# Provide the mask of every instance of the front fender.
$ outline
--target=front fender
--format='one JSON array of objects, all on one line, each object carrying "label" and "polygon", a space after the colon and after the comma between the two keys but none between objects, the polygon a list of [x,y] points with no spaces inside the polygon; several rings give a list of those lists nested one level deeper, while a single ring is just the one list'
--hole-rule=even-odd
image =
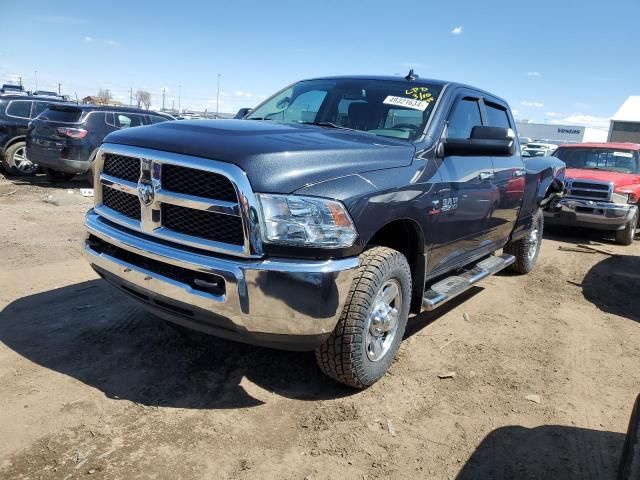
[{"label": "front fender", "polygon": [[525,192],[522,205],[516,225],[512,233],[511,240],[516,240],[527,235],[531,228],[533,216],[540,208],[546,208],[556,196],[561,195],[564,189],[566,164],[558,158],[550,156],[538,157],[523,158],[526,171],[526,177]]}]

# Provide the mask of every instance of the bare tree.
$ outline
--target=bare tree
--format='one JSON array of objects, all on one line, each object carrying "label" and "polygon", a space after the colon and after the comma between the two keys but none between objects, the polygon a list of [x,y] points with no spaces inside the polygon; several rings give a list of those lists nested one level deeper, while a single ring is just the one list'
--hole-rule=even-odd
[{"label": "bare tree", "polygon": [[112,93],[108,90],[110,89],[99,89],[97,96],[97,100],[99,104],[101,104],[105,105],[110,103],[112,99]]},{"label": "bare tree", "polygon": [[138,108],[144,108],[148,110],[151,105],[151,94],[147,91],[143,89],[137,89],[135,96],[137,103]]}]

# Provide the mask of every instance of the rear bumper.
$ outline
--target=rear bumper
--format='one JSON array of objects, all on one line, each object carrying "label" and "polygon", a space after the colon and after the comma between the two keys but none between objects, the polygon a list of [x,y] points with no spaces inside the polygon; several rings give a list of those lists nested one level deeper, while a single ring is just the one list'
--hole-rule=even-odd
[{"label": "rear bumper", "polygon": [[634,217],[638,211],[638,206],[630,204],[618,204],[607,202],[600,202],[589,200],[573,198],[563,198],[553,210],[544,210],[545,223],[549,225],[559,225],[588,228],[602,230],[616,230],[623,229]]},{"label": "rear bumper", "polygon": [[44,147],[39,145],[35,145],[33,141],[28,137],[26,146],[27,148],[27,156],[32,162],[37,164],[42,167],[66,173],[85,173],[89,170],[90,164],[89,159],[84,160],[65,158],[64,155],[67,150],[60,147]]},{"label": "rear bumper", "polygon": [[[323,342],[335,327],[343,307],[358,264],[357,257],[324,261],[273,259],[255,260],[229,259],[182,249],[149,238],[116,226],[90,210],[86,218],[86,226],[91,237],[99,239],[109,246],[104,250],[95,249],[89,238],[85,245],[85,255],[92,266],[102,277],[163,318],[205,333],[250,343],[292,350],[311,350]],[[110,249],[117,249],[150,259],[157,263],[208,275],[214,275],[224,280],[224,292],[216,294],[194,288],[189,284],[144,268],[131,261],[120,259]]]}]

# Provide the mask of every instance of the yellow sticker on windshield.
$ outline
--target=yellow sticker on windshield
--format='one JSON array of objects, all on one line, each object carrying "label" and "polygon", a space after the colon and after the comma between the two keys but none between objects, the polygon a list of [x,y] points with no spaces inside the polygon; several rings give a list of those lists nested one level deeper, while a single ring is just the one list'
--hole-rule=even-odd
[{"label": "yellow sticker on windshield", "polygon": [[433,95],[428,91],[428,87],[415,87],[406,90],[404,94],[411,96],[413,99],[427,102],[428,103],[433,101]]}]

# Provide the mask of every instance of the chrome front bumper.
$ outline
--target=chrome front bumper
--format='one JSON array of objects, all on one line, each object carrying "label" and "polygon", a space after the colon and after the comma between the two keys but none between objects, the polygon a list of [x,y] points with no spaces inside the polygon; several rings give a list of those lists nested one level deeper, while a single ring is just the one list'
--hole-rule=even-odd
[{"label": "chrome front bumper", "polygon": [[[86,226],[89,234],[85,246],[85,255],[92,266],[101,276],[163,318],[203,332],[247,342],[298,350],[312,349],[325,339],[334,329],[342,310],[358,264],[357,257],[324,261],[277,259],[231,259],[179,248],[109,222],[91,210],[86,216]],[[147,269],[108,253],[111,247],[164,264],[199,273],[216,275],[224,280],[224,291],[219,295],[194,288],[190,285]],[[104,251],[95,249],[96,238],[110,247]]]},{"label": "chrome front bumper", "polygon": [[555,208],[544,211],[545,220],[546,224],[574,226],[605,230],[616,230],[624,228],[634,217],[637,213],[638,209],[636,205],[630,204],[619,204],[607,202],[601,202],[576,198],[566,197],[559,201]]}]

